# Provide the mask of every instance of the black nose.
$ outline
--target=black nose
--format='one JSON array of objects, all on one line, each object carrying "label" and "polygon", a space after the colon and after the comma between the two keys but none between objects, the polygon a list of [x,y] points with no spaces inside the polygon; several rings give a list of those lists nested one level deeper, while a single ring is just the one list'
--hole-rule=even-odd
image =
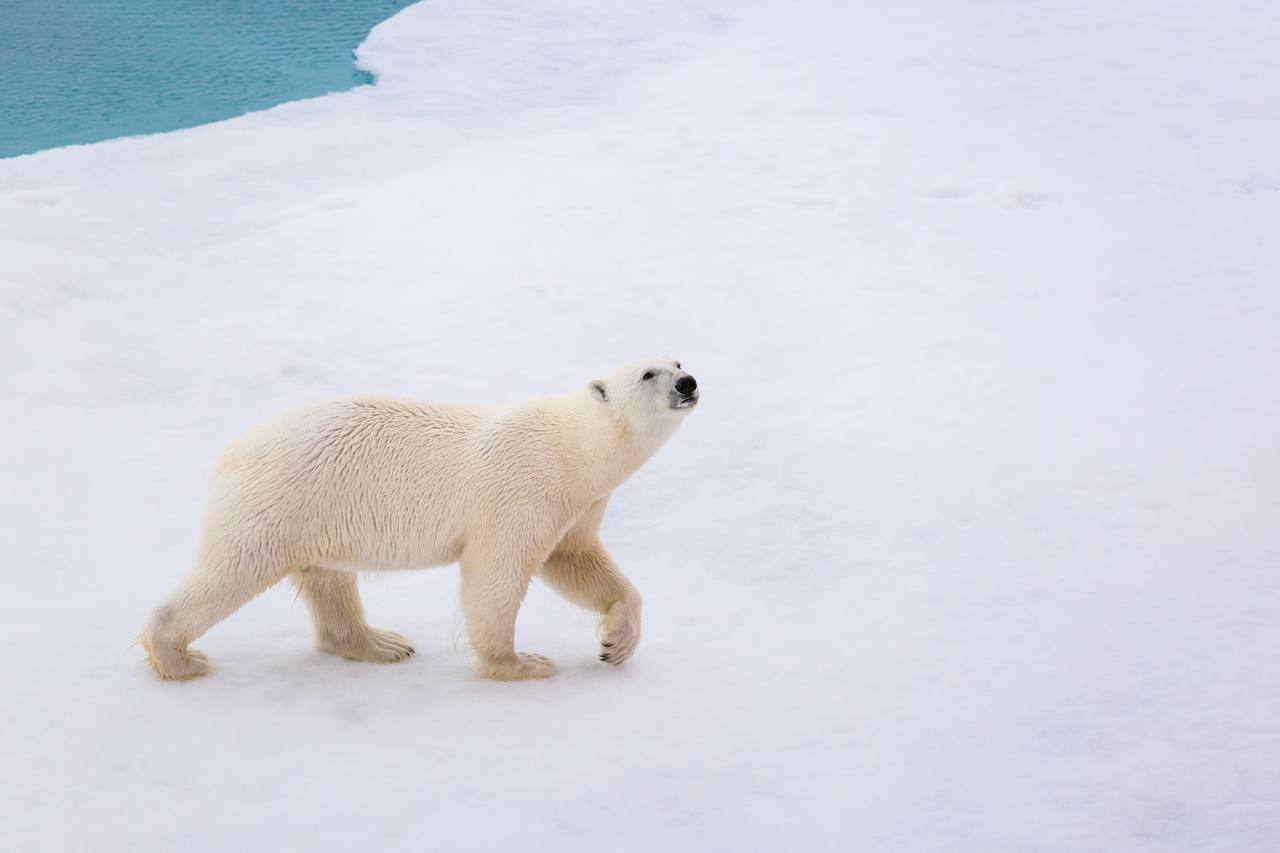
[{"label": "black nose", "polygon": [[686,375],[676,381],[674,386],[677,392],[685,396],[691,395],[696,390],[697,386],[696,380],[692,376]]}]

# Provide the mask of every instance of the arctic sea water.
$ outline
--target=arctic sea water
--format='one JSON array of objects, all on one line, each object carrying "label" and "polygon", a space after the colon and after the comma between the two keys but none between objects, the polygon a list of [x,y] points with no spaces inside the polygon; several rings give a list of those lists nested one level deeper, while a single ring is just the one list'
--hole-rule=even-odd
[{"label": "arctic sea water", "polygon": [[353,51],[372,27],[414,0],[0,0],[0,158],[64,145],[188,127],[371,82],[369,76],[354,66]]}]

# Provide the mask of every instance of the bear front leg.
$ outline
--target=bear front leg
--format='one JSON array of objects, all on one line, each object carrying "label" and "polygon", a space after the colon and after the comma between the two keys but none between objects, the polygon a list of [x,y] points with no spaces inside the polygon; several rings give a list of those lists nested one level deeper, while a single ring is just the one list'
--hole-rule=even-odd
[{"label": "bear front leg", "polygon": [[540,573],[545,582],[568,600],[603,615],[598,631],[600,642],[599,660],[615,665],[623,663],[634,654],[640,639],[641,617],[641,598],[637,590],[620,571],[600,540],[570,536],[565,539],[541,568]]},{"label": "bear front leg", "polygon": [[555,665],[545,656],[529,653],[517,653],[514,644],[516,619],[533,573],[532,567],[507,568],[511,561],[500,561],[464,556],[462,563],[462,601],[469,637],[481,674],[497,680],[518,680],[550,677],[555,671]]}]

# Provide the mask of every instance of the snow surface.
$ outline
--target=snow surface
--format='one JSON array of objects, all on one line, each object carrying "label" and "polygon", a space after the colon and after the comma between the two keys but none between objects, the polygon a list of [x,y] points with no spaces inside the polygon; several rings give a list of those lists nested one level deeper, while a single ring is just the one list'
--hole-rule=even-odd
[{"label": "snow surface", "polygon": [[[0,161],[0,440],[4,594],[0,598],[0,848],[13,851],[464,850],[1216,851],[1242,853],[1280,849],[1280,111],[1280,7],[1269,0],[1110,3],[523,0],[441,0],[411,7],[374,31],[359,55],[381,84],[190,130]],[[705,388],[702,407],[615,500],[605,538],[646,599],[644,640],[636,660],[617,670],[596,661],[592,618],[536,586],[519,620],[519,646],[553,656],[562,671],[547,682],[493,684],[472,675],[458,617],[455,569],[399,574],[363,584],[371,622],[414,638],[420,655],[397,667],[350,663],[313,651],[304,606],[280,586],[202,639],[216,674],[188,685],[159,683],[130,644],[149,609],[190,565],[207,476],[217,451],[246,426],[298,400],[368,391],[489,402],[562,391],[621,361],[663,352],[680,358]]]}]

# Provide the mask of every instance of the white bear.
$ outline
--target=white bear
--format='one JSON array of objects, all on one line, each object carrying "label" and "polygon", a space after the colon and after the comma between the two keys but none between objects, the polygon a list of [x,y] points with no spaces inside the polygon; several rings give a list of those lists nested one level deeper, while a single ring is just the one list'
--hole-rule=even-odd
[{"label": "white bear", "polygon": [[641,598],[599,540],[598,530],[611,493],[666,441],[700,399],[696,381],[675,360],[661,358],[631,364],[572,393],[509,406],[475,406],[365,397],[312,404],[291,410],[249,431],[230,446],[217,463],[207,503],[196,565],[171,596],[154,610],[140,638],[156,671],[164,678],[189,679],[209,672],[208,658],[188,645],[267,588],[290,575],[311,610],[318,649],[358,660],[394,663],[415,652],[400,634],[373,629],[365,621],[355,573],[461,564],[462,600],[470,640],[482,673],[496,679],[541,678],[556,671],[548,658],[514,650],[516,615],[535,572],[567,599],[602,614],[600,660],[620,665],[634,654],[640,635]]}]

